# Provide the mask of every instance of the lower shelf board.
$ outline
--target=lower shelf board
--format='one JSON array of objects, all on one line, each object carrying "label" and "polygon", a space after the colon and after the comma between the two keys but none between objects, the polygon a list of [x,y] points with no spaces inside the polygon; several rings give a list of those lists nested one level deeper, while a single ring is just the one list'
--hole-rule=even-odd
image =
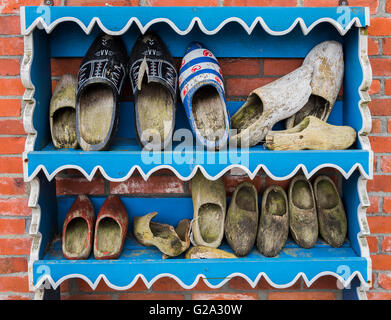
[{"label": "lower shelf board", "polygon": [[[68,260],[63,257],[60,239],[54,242],[43,259],[35,261],[33,265],[33,279],[35,288],[41,286],[45,280],[48,280],[52,287],[56,288],[64,281],[71,278],[81,278],[88,282],[94,290],[102,278],[112,288],[118,290],[125,290],[133,286],[140,277],[149,289],[156,280],[162,277],[172,277],[185,289],[193,288],[201,276],[210,288],[219,288],[232,278],[238,276],[242,277],[248,281],[254,288],[263,275],[272,287],[281,288],[292,286],[302,275],[308,287],[318,278],[327,275],[332,275],[338,278],[346,287],[356,275],[362,283],[367,283],[367,258],[357,256],[347,240],[341,248],[333,248],[320,240],[312,249],[304,249],[297,246],[292,240],[288,240],[285,246],[278,256],[273,258],[266,257],[259,253],[256,248],[246,257],[235,259],[184,259],[183,254],[178,257],[167,259],[162,259],[162,254],[154,247],[145,247],[136,242],[133,237],[127,237],[123,251],[118,260],[96,260],[92,253],[88,260]],[[220,249],[232,252],[227,244],[221,244]]]}]

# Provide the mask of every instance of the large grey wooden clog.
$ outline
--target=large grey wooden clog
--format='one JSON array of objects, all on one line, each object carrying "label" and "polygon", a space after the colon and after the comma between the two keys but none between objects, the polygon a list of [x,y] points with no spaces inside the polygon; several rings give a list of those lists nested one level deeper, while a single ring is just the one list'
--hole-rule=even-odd
[{"label": "large grey wooden clog", "polygon": [[344,207],[334,182],[328,176],[318,176],[314,182],[314,193],[316,201],[320,234],[325,241],[333,247],[340,247],[343,243],[346,237],[347,231],[347,219]]},{"label": "large grey wooden clog", "polygon": [[194,215],[192,227],[193,227],[193,235],[195,243],[198,245],[217,248],[220,245],[224,235],[224,226],[226,210],[226,193],[224,184],[221,178],[215,181],[208,180],[203,175],[201,171],[198,171],[192,180],[191,184]]},{"label": "large grey wooden clog", "polygon": [[285,244],[288,237],[289,229],[289,213],[287,196],[285,190],[279,186],[275,185],[267,188],[262,197],[262,204],[257,237],[257,246],[259,251],[264,255],[268,257],[274,257],[279,253]]},{"label": "large grey wooden clog", "polygon": [[318,220],[314,195],[311,183],[302,174],[293,178],[290,184],[288,193],[289,205],[289,225],[292,237],[297,244],[304,248],[310,248],[314,246],[318,237]]},{"label": "large grey wooden clog", "polygon": [[246,256],[252,249],[256,240],[258,223],[258,197],[257,190],[254,185],[248,182],[244,182],[237,186],[232,196],[230,204],[225,221],[225,236],[228,243],[237,256]]},{"label": "large grey wooden clog", "polygon": [[57,148],[77,148],[78,144],[76,133],[76,94],[77,80],[75,76],[68,74],[64,74],[61,78],[55,89],[50,102],[50,128],[53,145]]},{"label": "large grey wooden clog", "polygon": [[299,123],[307,116],[312,115],[326,122],[334,105],[342,84],[344,69],[343,47],[338,41],[324,41],[313,48],[307,55],[302,65],[308,65],[313,67],[313,72],[311,82],[311,87],[312,91],[308,101],[302,109],[286,120],[286,128],[290,128],[293,127]]}]

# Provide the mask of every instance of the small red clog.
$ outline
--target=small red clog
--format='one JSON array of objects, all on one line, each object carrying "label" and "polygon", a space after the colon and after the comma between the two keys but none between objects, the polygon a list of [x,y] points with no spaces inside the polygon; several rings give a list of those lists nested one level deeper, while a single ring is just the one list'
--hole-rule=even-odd
[{"label": "small red clog", "polygon": [[119,257],[122,251],[128,227],[128,214],[121,200],[116,196],[111,195],[104,202],[99,212],[95,226],[94,251],[94,255],[96,259],[115,259]]},{"label": "small red clog", "polygon": [[95,219],[94,209],[91,202],[87,196],[83,195],[79,195],[73,203],[64,220],[62,238],[62,250],[65,258],[73,260],[88,259],[91,252]]}]

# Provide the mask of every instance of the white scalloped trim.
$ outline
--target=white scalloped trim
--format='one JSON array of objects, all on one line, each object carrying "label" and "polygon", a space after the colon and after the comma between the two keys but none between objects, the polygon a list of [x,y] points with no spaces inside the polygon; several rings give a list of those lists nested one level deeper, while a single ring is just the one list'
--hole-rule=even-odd
[{"label": "white scalloped trim", "polygon": [[128,30],[133,23],[137,25],[143,35],[152,25],[162,22],[168,24],[178,35],[185,35],[191,32],[196,22],[202,32],[207,35],[213,35],[217,33],[227,24],[233,22],[239,23],[248,34],[251,34],[256,25],[260,24],[267,33],[271,35],[278,36],[284,35],[290,32],[299,24],[304,35],[306,35],[315,27],[320,23],[327,22],[334,26],[342,36],[354,25],[358,27],[363,27],[358,17],[353,18],[347,26],[343,28],[340,23],[330,18],[325,17],[317,20],[307,27],[306,24],[302,18],[296,18],[289,28],[282,31],[275,31],[270,29],[262,17],[257,17],[249,27],[240,17],[231,17],[222,21],[216,29],[209,30],[205,27],[199,17],[194,17],[191,21],[186,29],[182,30],[178,28],[174,22],[169,19],[163,17],[153,19],[143,26],[137,17],[130,18],[124,27],[118,31],[111,31],[104,26],[99,17],[93,17],[87,27],[82,21],[74,17],[64,17],[57,19],[48,25],[43,18],[39,17],[26,29],[25,22],[25,13],[22,9],[21,14],[23,23],[21,26],[21,32],[25,35],[29,34],[36,28],[45,29],[46,33],[51,33],[54,28],[59,24],[63,22],[76,22],[86,34],[90,34],[96,23],[104,33],[111,35],[122,35]]},{"label": "white scalloped trim", "polygon": [[346,280],[336,273],[327,271],[318,274],[309,281],[307,277],[303,272],[298,273],[290,282],[282,285],[276,284],[263,272],[260,272],[254,281],[253,281],[244,274],[236,272],[229,275],[217,285],[213,285],[208,282],[207,277],[203,274],[198,274],[191,285],[186,285],[175,275],[168,273],[162,273],[154,277],[151,281],[147,281],[143,274],[136,275],[132,281],[126,286],[121,287],[111,284],[111,283],[104,274],[100,274],[94,282],[93,282],[87,277],[81,274],[70,274],[61,278],[56,283],[49,274],[42,276],[34,288],[38,288],[47,280],[55,290],[63,281],[73,278],[79,278],[87,282],[90,287],[94,290],[96,289],[100,281],[103,279],[107,286],[115,290],[126,290],[134,286],[138,279],[142,280],[147,288],[150,289],[156,281],[161,278],[168,277],[174,279],[183,289],[191,289],[195,287],[201,278],[209,288],[216,289],[220,288],[231,279],[238,276],[246,280],[252,288],[255,288],[262,276],[272,287],[280,289],[288,288],[289,287],[296,283],[301,276],[306,284],[309,288],[318,278],[329,275],[333,276],[340,281],[344,288],[347,288],[355,276],[358,277],[362,286],[366,283],[363,278],[360,272],[356,271]]},{"label": "white scalloped trim", "polygon": [[343,175],[345,179],[348,179],[357,168],[361,174],[361,175],[371,180],[371,176],[367,174],[360,163],[355,163],[347,173],[340,166],[330,163],[325,163],[318,166],[308,173],[308,171],[304,164],[298,164],[292,172],[285,176],[276,176],[272,174],[266,166],[262,164],[258,165],[254,171],[252,172],[245,166],[234,164],[227,166],[215,176],[212,176],[208,174],[202,165],[196,165],[189,176],[183,176],[173,167],[169,165],[161,165],[155,167],[146,173],[143,171],[139,165],[133,166],[126,175],[120,178],[113,178],[108,175],[102,166],[95,166],[89,175],[82,167],[75,165],[64,165],[59,167],[53,172],[49,174],[45,166],[41,165],[37,166],[33,173],[29,177],[27,174],[27,170],[24,171],[24,177],[25,181],[30,181],[42,170],[49,181],[51,181],[60,171],[68,169],[75,169],[81,172],[89,182],[91,181],[98,170],[100,171],[104,178],[112,182],[121,182],[129,179],[135,170],[138,170],[145,181],[155,172],[162,169],[170,169],[177,177],[183,181],[190,181],[196,173],[199,168],[206,178],[213,181],[218,179],[224,175],[224,174],[233,169],[238,169],[243,170],[252,180],[262,168],[268,176],[274,180],[279,181],[286,180],[292,177],[301,169],[306,177],[308,179],[319,170],[323,168],[333,168],[339,171]]}]

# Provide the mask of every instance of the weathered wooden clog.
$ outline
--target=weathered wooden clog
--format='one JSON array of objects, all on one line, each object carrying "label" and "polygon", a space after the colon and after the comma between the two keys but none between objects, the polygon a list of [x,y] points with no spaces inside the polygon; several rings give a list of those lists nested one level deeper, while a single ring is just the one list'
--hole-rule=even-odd
[{"label": "weathered wooden clog", "polygon": [[176,103],[177,95],[177,73],[172,56],[167,48],[158,35],[152,32],[148,32],[137,39],[130,56],[129,67],[129,73],[134,99],[134,108],[136,131],[138,141],[141,146],[149,149],[158,150],[163,149],[171,142],[175,124]]},{"label": "weathered wooden clog", "polygon": [[127,56],[125,46],[120,38],[104,34],[100,34],[91,45],[82,61],[78,74],[78,85],[76,93],[76,133],[79,144],[83,150],[88,150],[95,151],[108,149],[112,140],[116,133],[119,121],[119,102],[126,73],[126,62]]},{"label": "weathered wooden clog", "polygon": [[122,251],[128,228],[128,214],[121,200],[116,196],[110,195],[112,196],[107,197],[102,206],[98,214],[95,227],[94,250],[94,255],[96,259],[115,259],[119,257]]},{"label": "weathered wooden clog", "polygon": [[356,132],[352,127],[346,126],[335,126],[327,123],[313,116],[308,116],[293,128],[280,131],[269,131],[266,137],[265,145],[272,150],[301,150],[305,149],[316,150],[337,150],[346,149],[353,145],[356,139]]},{"label": "weathered wooden clog", "polygon": [[229,114],[226,106],[225,97],[225,92],[222,73],[218,61],[211,51],[207,49],[201,44],[197,42],[191,42],[187,48],[181,64],[179,80],[180,95],[192,130],[198,142],[209,149],[219,149],[224,147],[228,140],[230,124],[229,119]]},{"label": "weathered wooden clog", "polygon": [[318,237],[318,220],[315,200],[312,185],[304,176],[300,175],[294,177],[290,183],[288,196],[289,202],[289,225],[292,237],[297,244],[304,248],[310,248],[314,246]]},{"label": "weathered wooden clog", "polygon": [[198,171],[192,180],[191,184],[194,215],[192,227],[194,240],[197,245],[217,248],[220,245],[224,235],[224,226],[226,211],[226,193],[224,183],[221,178],[215,181],[208,180],[203,175],[201,171]]},{"label": "weathered wooden clog", "polygon": [[91,252],[93,239],[95,218],[94,209],[91,202],[87,196],[83,195],[79,195],[75,200],[72,205],[66,216],[63,224],[62,241],[62,250],[65,258],[73,260],[88,259]]},{"label": "weathered wooden clog", "polygon": [[248,182],[244,182],[237,186],[232,196],[230,204],[225,221],[225,236],[228,243],[237,256],[245,256],[252,250],[257,236],[258,218],[258,195],[257,190],[254,185]]},{"label": "weathered wooden clog", "polygon": [[150,221],[159,213],[153,212],[140,217],[134,217],[134,230],[133,230],[135,238],[143,245],[148,246],[156,246],[161,252],[170,257],[178,256],[179,255],[189,248],[190,244],[189,234],[190,222],[187,218],[180,221],[175,229],[171,225]]},{"label": "weathered wooden clog", "polygon": [[196,246],[191,248],[186,252],[185,257],[187,259],[225,259],[236,258],[238,257],[233,254],[228,252],[220,249],[202,246]]},{"label": "weathered wooden clog", "polygon": [[69,74],[65,74],[61,78],[55,89],[50,102],[50,128],[53,144],[57,148],[77,148],[78,145],[76,133],[76,94],[77,80],[75,76]]},{"label": "weathered wooden clog", "polygon": [[315,179],[313,188],[316,202],[320,235],[327,243],[333,247],[340,247],[343,243],[346,237],[347,231],[347,219],[344,207],[334,182],[328,176],[320,176]]},{"label": "weathered wooden clog", "polygon": [[230,140],[234,143],[243,147],[256,145],[262,141],[269,130],[279,121],[287,118],[291,116],[301,109],[306,103],[311,93],[311,88],[310,84],[312,75],[312,66],[306,65],[295,70],[279,79],[272,82],[251,92],[243,106],[231,117],[231,128],[237,130],[237,134],[232,136]]},{"label": "weathered wooden clog", "polygon": [[282,187],[275,185],[267,188],[264,192],[262,199],[261,215],[259,221],[257,240],[257,246],[259,251],[264,255],[268,257],[273,257],[277,255],[284,246],[288,237],[289,229],[289,211],[287,195]]},{"label": "weathered wooden clog", "polygon": [[307,116],[312,115],[324,121],[327,120],[334,105],[336,99],[341,87],[344,73],[344,62],[342,45],[336,41],[325,41],[315,46],[307,55],[302,65],[309,65],[313,67],[313,71],[311,83],[312,93],[304,107],[295,114],[286,120],[286,128],[290,128],[293,127],[299,123]]}]

